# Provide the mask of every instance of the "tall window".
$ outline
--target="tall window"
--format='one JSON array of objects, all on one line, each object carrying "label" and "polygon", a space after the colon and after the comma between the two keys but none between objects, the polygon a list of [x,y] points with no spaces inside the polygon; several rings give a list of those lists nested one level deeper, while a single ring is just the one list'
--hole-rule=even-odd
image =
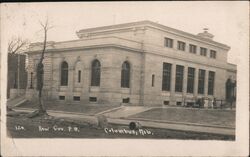
[{"label": "tall window", "polygon": [[61,86],[67,86],[68,84],[68,63],[64,61],[63,63],[62,61],[61,68]]},{"label": "tall window", "polygon": [[199,73],[198,84],[198,93],[200,94],[204,94],[205,79],[205,70],[199,69]]},{"label": "tall window", "polygon": [[176,65],[176,75],[175,90],[177,92],[182,92],[183,84],[183,78],[184,66]]},{"label": "tall window", "polygon": [[187,93],[193,93],[194,91],[194,82],[195,72],[195,68],[188,67],[188,71],[187,86]]},{"label": "tall window", "polygon": [[165,38],[165,45],[166,47],[173,48],[173,39],[167,38]]},{"label": "tall window", "polygon": [[130,80],[130,64],[126,61],[122,64],[121,79],[121,87],[124,88],[129,88]]},{"label": "tall window", "polygon": [[179,41],[178,42],[178,50],[185,51],[185,42]]},{"label": "tall window", "polygon": [[151,86],[154,87],[155,75],[153,73],[152,78]]},{"label": "tall window", "polygon": [[212,50],[210,50],[210,58],[214,58],[215,60],[216,56],[216,51]]},{"label": "tall window", "polygon": [[81,81],[81,70],[78,70],[78,83],[82,82]]},{"label": "tall window", "polygon": [[190,53],[194,53],[195,55],[196,51],[196,46],[191,44],[189,44],[189,51]]},{"label": "tall window", "polygon": [[207,56],[207,49],[202,47],[200,49],[200,55],[205,56]]},{"label": "tall window", "polygon": [[100,86],[100,81],[101,73],[100,69],[101,71],[101,65],[99,61],[98,60],[94,60],[92,63],[91,72],[92,70],[91,77],[91,86]]},{"label": "tall window", "polygon": [[215,72],[211,71],[209,71],[208,84],[208,95],[213,95],[214,90],[214,86]]},{"label": "tall window", "polygon": [[163,71],[162,86],[162,90],[165,91],[170,91],[171,76],[171,67],[172,65],[168,63],[163,63]]}]

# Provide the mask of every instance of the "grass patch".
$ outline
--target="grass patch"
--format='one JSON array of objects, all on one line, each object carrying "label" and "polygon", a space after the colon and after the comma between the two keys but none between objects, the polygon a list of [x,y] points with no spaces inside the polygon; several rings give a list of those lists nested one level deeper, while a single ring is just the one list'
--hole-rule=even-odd
[{"label": "grass patch", "polygon": [[195,109],[175,108],[155,108],[141,113],[130,116],[129,118],[141,118],[157,120],[161,120],[177,122],[195,123],[207,125],[215,125],[231,127],[235,127],[235,111],[231,110],[213,110]]},{"label": "grass patch", "polygon": [[[101,112],[114,108],[119,107],[117,106],[112,106],[100,104],[79,104],[71,104],[56,102],[44,102],[45,106],[46,109],[49,110],[62,111],[71,112],[82,113],[88,115],[94,115],[100,112]],[[20,105],[19,107],[30,108],[34,109],[38,109],[38,104],[33,102],[27,101]]]}]

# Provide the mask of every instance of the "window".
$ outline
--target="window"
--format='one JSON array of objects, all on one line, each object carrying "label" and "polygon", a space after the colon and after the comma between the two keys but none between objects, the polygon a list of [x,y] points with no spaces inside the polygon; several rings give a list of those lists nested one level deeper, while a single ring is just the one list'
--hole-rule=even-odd
[{"label": "window", "polygon": [[177,107],[178,106],[181,106],[182,104],[182,102],[176,102]]},{"label": "window", "polygon": [[213,95],[214,86],[215,72],[211,71],[209,71],[208,84],[208,95]]},{"label": "window", "polygon": [[89,101],[92,102],[97,102],[97,98],[95,97],[89,97]]},{"label": "window", "polygon": [[163,101],[164,106],[165,105],[169,105],[169,101]]},{"label": "window", "polygon": [[199,73],[198,84],[198,94],[204,94],[204,90],[205,80],[205,70],[199,69]]},{"label": "window", "polygon": [[64,61],[63,63],[62,61],[61,68],[61,86],[67,86],[68,84],[68,63]]},{"label": "window", "polygon": [[207,56],[207,49],[202,47],[200,49],[200,55],[205,56]]},{"label": "window", "polygon": [[78,83],[82,82],[81,81],[81,70],[79,70],[78,73]]},{"label": "window", "polygon": [[65,96],[59,96],[59,100],[65,100]]},{"label": "window", "polygon": [[73,99],[75,101],[80,101],[80,97],[78,96],[74,96]]},{"label": "window", "polygon": [[182,92],[183,84],[183,78],[184,66],[176,65],[176,75],[175,90],[177,92]]},{"label": "window", "polygon": [[173,39],[167,38],[165,38],[165,45],[166,47],[173,48]]},{"label": "window", "polygon": [[125,98],[121,101],[124,103],[129,103],[130,99],[131,98]]},{"label": "window", "polygon": [[130,64],[126,61],[122,64],[121,79],[121,87],[124,88],[129,88],[130,80]]},{"label": "window", "polygon": [[162,86],[162,90],[165,91],[170,91],[171,76],[171,64],[167,63],[163,63],[163,71]]},{"label": "window", "polygon": [[153,73],[152,78],[152,87],[154,87],[154,85],[155,75]]},{"label": "window", "polygon": [[187,86],[187,93],[193,93],[194,91],[194,82],[195,72],[195,68],[188,67],[188,71]]},{"label": "window", "polygon": [[178,41],[178,50],[185,51],[185,43],[181,41]]},{"label": "window", "polygon": [[101,71],[101,65],[99,61],[98,60],[94,60],[92,63],[92,67],[91,72],[92,70],[91,79],[91,86],[100,86],[100,81],[101,73],[100,69]]},{"label": "window", "polygon": [[214,58],[215,60],[216,56],[216,51],[212,50],[210,50],[210,58]]},{"label": "window", "polygon": [[189,44],[189,52],[192,53],[196,54],[196,46],[191,44]]}]

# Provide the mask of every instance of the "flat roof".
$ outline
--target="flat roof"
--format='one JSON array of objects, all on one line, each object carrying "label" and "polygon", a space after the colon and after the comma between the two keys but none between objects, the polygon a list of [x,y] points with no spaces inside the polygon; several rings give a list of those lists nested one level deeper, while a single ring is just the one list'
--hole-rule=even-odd
[{"label": "flat roof", "polygon": [[125,23],[113,25],[104,26],[91,28],[82,29],[76,32],[77,35],[88,33],[93,33],[99,31],[113,30],[130,27],[139,26],[149,26],[165,30],[165,31],[174,33],[181,36],[185,36],[185,37],[200,41],[200,42],[204,42],[216,45],[225,49],[229,50],[230,48],[229,46],[212,40],[200,37],[200,36],[185,32],[181,30],[175,29],[161,24],[147,20],[143,20],[145,21],[139,21],[135,22]]}]

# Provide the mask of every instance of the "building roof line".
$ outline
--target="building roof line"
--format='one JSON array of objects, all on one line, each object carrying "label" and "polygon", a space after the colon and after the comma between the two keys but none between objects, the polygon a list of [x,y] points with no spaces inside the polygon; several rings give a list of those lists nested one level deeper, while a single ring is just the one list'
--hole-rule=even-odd
[{"label": "building roof line", "polygon": [[203,42],[215,44],[228,50],[230,49],[230,47],[226,45],[215,41],[200,37],[196,35],[176,29],[170,27],[157,23],[147,20],[143,20],[145,21],[141,21],[126,23],[113,25],[97,27],[93,28],[82,29],[76,32],[77,35],[80,36],[78,35],[90,32],[88,33],[95,33],[101,30],[111,31],[111,30],[124,28],[125,27],[134,27],[137,25],[152,26],[160,28],[169,32],[171,31],[177,34],[178,35],[183,35],[187,38],[193,38],[201,42]]}]

